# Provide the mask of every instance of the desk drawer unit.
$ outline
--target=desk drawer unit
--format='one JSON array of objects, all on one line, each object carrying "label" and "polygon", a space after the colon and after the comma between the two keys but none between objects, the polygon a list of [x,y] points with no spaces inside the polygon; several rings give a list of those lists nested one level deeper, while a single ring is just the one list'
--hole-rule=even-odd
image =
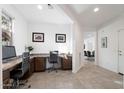
[{"label": "desk drawer unit", "polygon": [[10,86],[7,86],[9,82],[8,82],[10,78],[10,74],[9,70],[5,70],[4,72],[3,70],[3,88],[6,89]]},{"label": "desk drawer unit", "polygon": [[9,70],[5,70],[4,72],[3,70],[3,81],[9,79],[10,79],[10,71]]},{"label": "desk drawer unit", "polygon": [[34,58],[30,59],[30,72],[31,74],[34,73]]},{"label": "desk drawer unit", "polygon": [[62,70],[72,70],[72,58],[67,58],[69,59],[62,58],[61,62]]},{"label": "desk drawer unit", "polygon": [[40,72],[45,71],[46,67],[46,58],[44,57],[37,57],[33,60],[35,60],[34,67],[34,71],[36,72]]}]

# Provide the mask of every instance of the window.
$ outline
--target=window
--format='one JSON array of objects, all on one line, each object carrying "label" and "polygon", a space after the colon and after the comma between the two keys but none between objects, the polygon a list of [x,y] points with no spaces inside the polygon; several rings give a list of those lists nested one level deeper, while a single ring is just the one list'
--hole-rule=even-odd
[{"label": "window", "polygon": [[6,13],[2,12],[2,45],[8,45],[6,46],[11,45],[12,45],[12,18],[8,15]]}]

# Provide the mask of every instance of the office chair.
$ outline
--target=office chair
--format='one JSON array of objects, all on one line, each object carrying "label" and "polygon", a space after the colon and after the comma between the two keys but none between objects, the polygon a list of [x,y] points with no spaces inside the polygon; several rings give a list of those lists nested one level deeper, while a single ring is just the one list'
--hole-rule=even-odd
[{"label": "office chair", "polygon": [[87,56],[89,61],[91,57],[91,52],[89,51],[87,51]]},{"label": "office chair", "polygon": [[84,56],[87,56],[87,52],[85,50],[84,52]]},{"label": "office chair", "polygon": [[58,62],[58,51],[52,51],[50,52],[49,63],[52,64],[52,67],[50,67],[48,73],[52,71],[56,70],[57,73],[57,69],[55,68],[55,64],[59,63]]},{"label": "office chair", "polygon": [[95,51],[93,51],[91,57],[95,57]]},{"label": "office chair", "polygon": [[[21,84],[22,85],[25,85],[27,81],[28,80],[23,80],[23,82],[21,82],[22,77],[26,74],[24,73],[27,73],[29,70],[29,62],[30,56],[29,52],[24,52],[22,56],[22,60],[23,60],[19,66],[20,67],[16,67],[18,68],[16,69],[12,71],[11,71],[10,75],[13,80],[12,88],[19,88]],[[29,84],[28,88],[32,87],[30,85]]]},{"label": "office chair", "polygon": [[89,51],[87,51],[87,57],[91,57],[91,52]]}]

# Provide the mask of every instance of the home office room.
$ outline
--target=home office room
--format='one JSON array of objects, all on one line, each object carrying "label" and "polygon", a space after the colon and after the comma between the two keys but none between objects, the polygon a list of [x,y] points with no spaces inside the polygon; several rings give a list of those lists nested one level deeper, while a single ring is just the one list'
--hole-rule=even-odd
[{"label": "home office room", "polygon": [[[1,87],[5,89],[15,89],[34,88],[38,89],[49,88],[63,88],[67,86],[70,87],[66,83],[70,77],[69,74],[77,72],[76,71],[76,65],[74,66],[72,55],[72,51],[74,50],[72,46],[73,42],[72,41],[73,34],[72,25],[73,21],[58,7],[56,5],[46,4],[41,5],[37,4],[31,5],[14,5],[10,4],[12,5],[0,5],[1,10],[2,28],[2,81],[2,85]],[[63,78],[67,78],[68,79],[63,79]],[[74,67],[75,69],[72,68]]]},{"label": "home office room", "polygon": [[0,35],[0,40],[1,44],[0,49],[0,62],[0,88],[7,89],[70,89],[120,89],[124,88],[124,61],[124,43],[122,43],[124,38],[124,29],[123,31],[124,23],[124,4],[61,4],[49,4],[0,4],[1,28]]}]

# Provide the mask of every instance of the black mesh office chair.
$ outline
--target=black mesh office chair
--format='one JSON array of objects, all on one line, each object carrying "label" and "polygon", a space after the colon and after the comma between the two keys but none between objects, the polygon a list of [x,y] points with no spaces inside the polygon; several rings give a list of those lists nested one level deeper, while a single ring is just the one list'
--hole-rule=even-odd
[{"label": "black mesh office chair", "polygon": [[55,68],[55,64],[59,63],[58,62],[58,51],[50,51],[49,63],[52,64],[52,67],[50,67],[48,72],[54,71],[54,69],[57,73],[57,68]]},{"label": "black mesh office chair", "polygon": [[[19,88],[21,84],[22,85],[26,85],[24,84],[28,81],[27,80],[23,80],[23,82],[20,82],[22,77],[26,74],[25,73],[29,71],[29,61],[30,57],[29,52],[24,52],[22,56],[22,60],[21,64],[17,67],[18,68],[12,71],[11,72],[11,77],[14,81],[13,80],[12,88]],[[29,84],[28,89],[30,86]]]}]

